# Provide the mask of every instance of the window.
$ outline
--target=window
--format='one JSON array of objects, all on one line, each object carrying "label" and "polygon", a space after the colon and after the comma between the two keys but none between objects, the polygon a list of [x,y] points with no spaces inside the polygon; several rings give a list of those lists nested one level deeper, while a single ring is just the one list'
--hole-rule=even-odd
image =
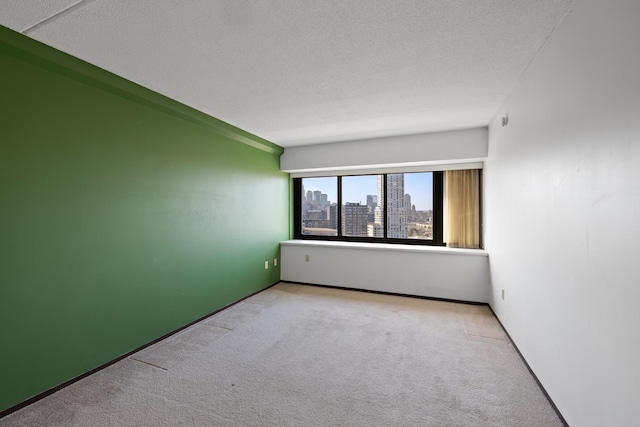
[{"label": "window", "polygon": [[326,236],[338,236],[337,207],[336,203],[337,199],[337,189],[338,177],[325,177],[321,178],[305,178],[300,195],[302,210],[302,224],[300,228],[303,235]]},{"label": "window", "polygon": [[411,239],[428,240],[433,240],[433,172],[424,172],[422,173],[408,173],[404,174],[404,207],[407,213],[407,233],[406,237]]},{"label": "window", "polygon": [[390,243],[418,244],[472,248],[480,248],[480,170],[420,172],[299,178],[294,178],[294,216],[295,238]]},{"label": "window", "polygon": [[359,237],[382,237],[374,234],[370,229],[376,221],[375,217],[376,211],[380,212],[380,206],[378,204],[378,197],[376,187],[381,175],[364,175],[362,176],[348,176],[342,177],[342,236]]}]

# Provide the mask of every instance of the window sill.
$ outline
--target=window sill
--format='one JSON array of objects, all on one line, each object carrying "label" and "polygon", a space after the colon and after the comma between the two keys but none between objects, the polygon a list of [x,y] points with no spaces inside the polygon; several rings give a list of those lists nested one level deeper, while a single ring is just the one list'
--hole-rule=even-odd
[{"label": "window sill", "polygon": [[488,253],[484,250],[480,249],[470,249],[450,248],[439,246],[411,245],[380,243],[365,243],[355,242],[333,241],[311,240],[290,240],[280,242],[281,245],[290,246],[333,248],[352,249],[375,250],[399,252],[414,252],[440,254],[457,255],[480,256],[488,257]]}]

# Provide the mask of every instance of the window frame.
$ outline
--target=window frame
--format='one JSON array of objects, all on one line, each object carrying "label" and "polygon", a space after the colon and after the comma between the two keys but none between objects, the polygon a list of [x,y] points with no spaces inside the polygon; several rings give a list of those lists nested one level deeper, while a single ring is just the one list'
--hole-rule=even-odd
[{"label": "window frame", "polygon": [[[432,180],[433,210],[433,239],[393,238],[387,237],[388,230],[387,197],[387,175],[403,173],[416,173],[420,171],[384,173],[372,173],[337,175],[328,174],[321,177],[337,177],[337,236],[302,234],[302,181],[305,177],[293,177],[293,216],[294,238],[303,240],[339,241],[381,244],[389,243],[394,244],[438,246],[447,246],[443,239],[443,212],[444,184],[444,172],[429,170],[424,172],[430,172],[434,175]],[[383,188],[384,192],[384,237],[373,237],[343,236],[342,225],[343,204],[342,199],[342,178],[346,176],[365,176],[367,175],[382,175],[384,182]]]}]

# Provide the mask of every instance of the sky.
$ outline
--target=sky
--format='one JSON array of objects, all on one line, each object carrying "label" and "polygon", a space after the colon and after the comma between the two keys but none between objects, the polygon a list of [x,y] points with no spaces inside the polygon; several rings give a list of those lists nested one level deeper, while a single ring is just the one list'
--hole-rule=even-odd
[{"label": "sky", "polygon": [[[422,173],[405,173],[405,194],[410,194],[412,204],[416,205],[416,210],[428,210],[432,209],[432,173],[428,172]],[[366,206],[366,195],[377,195],[377,175],[365,175],[363,176],[346,176],[342,178],[343,192],[343,203],[348,202],[359,202]],[[337,177],[322,177],[320,178],[304,178],[303,183],[305,192],[309,190],[313,191],[318,190],[328,195],[329,201],[333,203],[337,202]]]}]

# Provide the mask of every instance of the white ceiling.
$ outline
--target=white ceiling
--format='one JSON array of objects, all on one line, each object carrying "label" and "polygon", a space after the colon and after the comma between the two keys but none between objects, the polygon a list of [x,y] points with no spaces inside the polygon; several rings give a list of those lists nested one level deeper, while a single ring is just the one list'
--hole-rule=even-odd
[{"label": "white ceiling", "polygon": [[284,147],[401,134],[459,129],[487,125],[552,31],[560,24],[576,0],[244,0],[48,0],[0,0],[0,24],[96,65]]}]

